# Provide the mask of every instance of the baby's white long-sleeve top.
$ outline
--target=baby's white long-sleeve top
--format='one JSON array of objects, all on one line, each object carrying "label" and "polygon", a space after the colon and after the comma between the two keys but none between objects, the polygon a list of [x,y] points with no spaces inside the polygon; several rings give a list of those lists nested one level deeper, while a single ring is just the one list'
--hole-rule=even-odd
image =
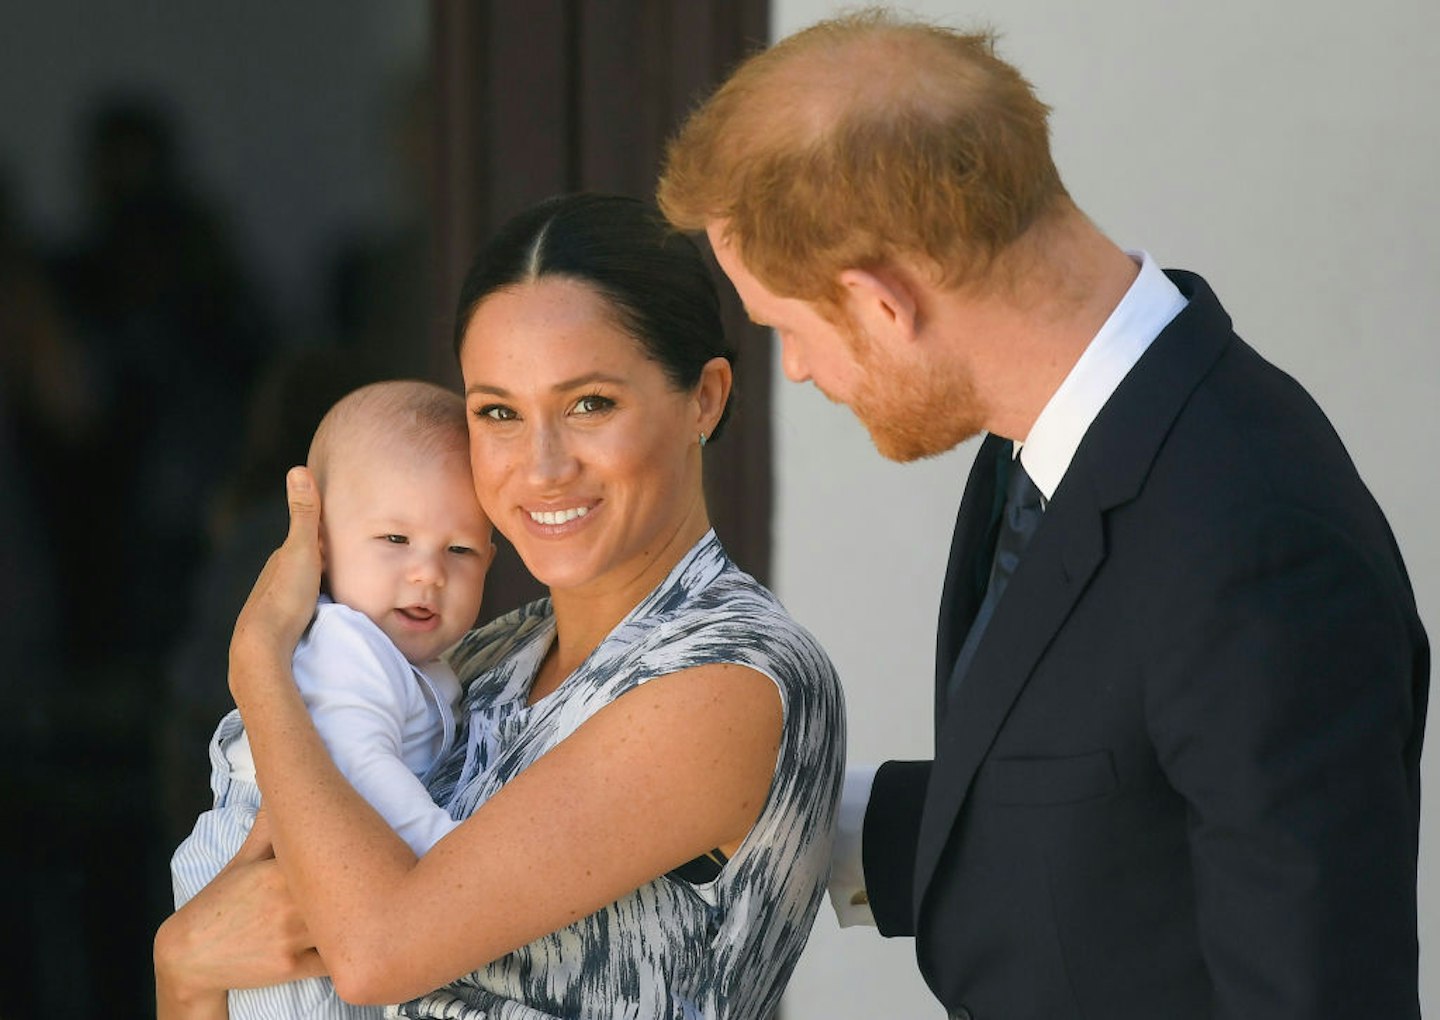
[{"label": "baby's white long-sleeve top", "polygon": [[[319,733],[341,772],[419,856],[458,824],[430,798],[422,780],[453,741],[455,733],[455,708],[461,691],[457,677],[443,659],[417,666],[410,663],[372,620],[360,613],[322,597],[314,618],[294,656],[294,678]],[[254,782],[254,765],[243,729],[222,746],[233,777]]]}]

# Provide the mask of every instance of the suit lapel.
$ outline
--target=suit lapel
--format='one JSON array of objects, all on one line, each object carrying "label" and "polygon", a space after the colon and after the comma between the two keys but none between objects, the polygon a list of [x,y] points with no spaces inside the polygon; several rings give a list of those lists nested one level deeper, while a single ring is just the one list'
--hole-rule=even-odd
[{"label": "suit lapel", "polygon": [[954,704],[937,727],[934,764],[921,821],[916,863],[917,903],[921,903],[951,827],[978,769],[1009,711],[1041,657],[1104,558],[1103,520],[1091,492],[1083,499],[1069,486],[1064,504],[1056,496],[991,619]]},{"label": "suit lapel", "polygon": [[[975,775],[1032,672],[1105,558],[1104,513],[1135,498],[1171,424],[1197,385],[1233,337],[1229,319],[1203,280],[1189,273],[1168,274],[1190,301],[1129,373],[1091,425],[989,625],[953,706],[939,706],[934,760],[918,837],[914,902],[918,913]],[[983,518],[991,503],[977,482],[979,455],[959,515],[943,599],[937,667],[937,703],[944,698],[955,653],[979,601],[966,582],[978,544],[976,518]],[[980,503],[967,510],[973,491]]]},{"label": "suit lapel", "polygon": [[1011,453],[1012,445],[1009,440],[990,435],[982,442],[968,476],[954,530],[938,618],[936,658],[936,719],[942,718],[946,711],[946,680],[981,600],[989,566],[992,527],[998,519],[998,503],[1004,499],[997,485],[997,468],[1001,459]]}]

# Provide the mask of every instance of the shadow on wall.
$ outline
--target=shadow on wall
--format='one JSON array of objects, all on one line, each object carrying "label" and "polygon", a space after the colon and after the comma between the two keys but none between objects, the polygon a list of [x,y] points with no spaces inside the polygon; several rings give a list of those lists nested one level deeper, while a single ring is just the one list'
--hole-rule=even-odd
[{"label": "shadow on wall", "polygon": [[[244,408],[260,370],[277,348],[277,335],[230,242],[219,209],[194,190],[180,154],[179,130],[161,102],[113,95],[102,99],[83,129],[84,224],[75,236],[47,252],[24,229],[16,202],[6,202],[0,278],[4,320],[3,418],[5,517],[19,522],[5,529],[4,603],[22,607],[5,615],[6,649],[21,649],[8,665],[3,698],[25,707],[0,719],[7,776],[16,776],[21,841],[9,841],[7,894],[7,916],[31,936],[5,956],[0,982],[19,1011],[127,1015],[152,999],[148,948],[155,915],[155,816],[149,731],[161,697],[164,656],[187,616],[187,590],[205,549],[204,512],[235,456]],[[64,988],[63,1003],[41,994]]]},{"label": "shadow on wall", "polygon": [[183,128],[160,98],[103,94],[81,128],[85,216],[74,236],[44,242],[26,227],[19,196],[0,179],[0,635],[7,656],[0,674],[0,770],[13,837],[0,852],[0,913],[18,934],[0,960],[5,1016],[153,1017],[150,947],[155,927],[172,908],[167,859],[209,803],[207,739],[231,702],[224,674],[230,627],[262,563],[285,533],[284,470],[302,461],[322,412],[347,391],[379,377],[425,374],[424,346],[433,326],[425,177],[428,89],[407,85],[391,138],[408,197],[389,224],[346,227],[322,273],[332,284],[327,321],[307,331],[280,323],[231,235],[224,204],[204,194],[186,161]]}]

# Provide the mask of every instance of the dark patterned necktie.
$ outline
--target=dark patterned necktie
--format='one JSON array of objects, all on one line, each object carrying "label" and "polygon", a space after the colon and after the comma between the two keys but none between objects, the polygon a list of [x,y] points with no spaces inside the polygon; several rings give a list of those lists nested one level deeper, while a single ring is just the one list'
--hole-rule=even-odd
[{"label": "dark patterned necktie", "polygon": [[994,557],[985,594],[950,674],[948,697],[953,701],[964,679],[979,643],[994,611],[1043,515],[1042,494],[1025,470],[1019,458],[1014,458],[1006,485],[1006,497],[999,524]]}]

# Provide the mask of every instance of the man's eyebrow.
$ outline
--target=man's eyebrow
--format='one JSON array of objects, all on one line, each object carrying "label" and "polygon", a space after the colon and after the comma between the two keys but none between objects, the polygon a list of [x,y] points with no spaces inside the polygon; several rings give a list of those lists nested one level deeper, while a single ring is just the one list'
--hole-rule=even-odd
[{"label": "man's eyebrow", "polygon": [[[601,371],[593,371],[555,383],[549,388],[554,392],[560,393],[599,383],[609,383],[613,385],[623,385],[626,381],[621,377]],[[477,382],[466,388],[466,395],[477,394],[491,395],[503,398],[510,398],[514,395],[509,390],[496,385]]]}]

